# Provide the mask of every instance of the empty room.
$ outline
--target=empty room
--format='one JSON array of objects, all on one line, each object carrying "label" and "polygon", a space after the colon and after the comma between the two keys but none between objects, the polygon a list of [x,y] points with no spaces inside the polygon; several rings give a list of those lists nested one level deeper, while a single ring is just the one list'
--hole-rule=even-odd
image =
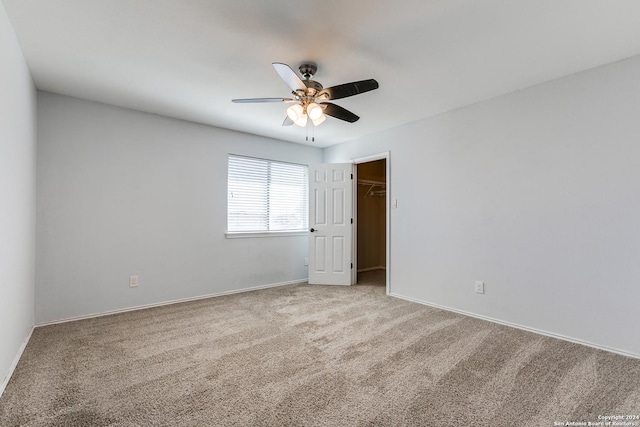
[{"label": "empty room", "polygon": [[462,0],[340,1],[0,0],[0,426],[640,426],[640,2],[633,0]]}]

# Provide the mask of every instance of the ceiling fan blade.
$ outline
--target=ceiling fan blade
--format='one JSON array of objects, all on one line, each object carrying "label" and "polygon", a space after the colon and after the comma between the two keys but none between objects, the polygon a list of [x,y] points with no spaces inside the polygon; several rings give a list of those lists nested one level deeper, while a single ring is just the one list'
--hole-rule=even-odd
[{"label": "ceiling fan blade", "polygon": [[338,85],[324,89],[321,93],[326,93],[329,97],[325,99],[332,100],[339,99],[355,95],[373,90],[379,88],[378,82],[374,79],[364,80]]},{"label": "ceiling fan blade", "polygon": [[320,104],[324,109],[324,114],[352,123],[358,120],[360,117],[351,112],[335,104],[331,103],[322,103]]},{"label": "ceiling fan blade", "polygon": [[306,86],[303,82],[293,70],[286,64],[275,62],[271,64],[279,75],[286,84],[290,87],[292,91],[300,90],[306,90]]},{"label": "ceiling fan blade", "polygon": [[278,102],[293,102],[297,100],[290,98],[247,98],[245,99],[232,99],[232,102],[237,103],[257,103]]},{"label": "ceiling fan blade", "polygon": [[286,116],[282,124],[282,126],[290,126],[294,124],[294,122],[287,116]]}]

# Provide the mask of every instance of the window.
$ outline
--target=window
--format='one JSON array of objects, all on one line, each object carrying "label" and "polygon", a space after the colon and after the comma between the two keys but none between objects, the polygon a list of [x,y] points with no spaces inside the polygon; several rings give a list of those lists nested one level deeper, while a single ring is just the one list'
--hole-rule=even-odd
[{"label": "window", "polygon": [[230,155],[228,159],[228,233],[250,232],[261,232],[306,231],[308,224],[308,169],[306,165],[278,162],[262,159]]}]

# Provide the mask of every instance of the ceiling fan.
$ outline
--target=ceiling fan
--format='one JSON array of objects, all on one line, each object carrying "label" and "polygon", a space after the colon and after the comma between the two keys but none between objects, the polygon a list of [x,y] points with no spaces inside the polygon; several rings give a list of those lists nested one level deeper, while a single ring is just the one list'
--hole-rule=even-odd
[{"label": "ceiling fan", "polygon": [[352,123],[358,120],[359,116],[337,105],[327,101],[344,98],[377,89],[379,85],[375,79],[371,79],[352,82],[325,88],[318,82],[311,79],[317,70],[317,65],[312,63],[304,63],[298,67],[303,80],[287,64],[274,62],[273,66],[279,75],[292,91],[293,98],[262,98],[232,99],[233,103],[253,103],[276,102],[294,103],[287,110],[287,116],[281,125],[286,126],[294,124],[304,127],[310,119],[315,127],[322,123],[329,116]]}]

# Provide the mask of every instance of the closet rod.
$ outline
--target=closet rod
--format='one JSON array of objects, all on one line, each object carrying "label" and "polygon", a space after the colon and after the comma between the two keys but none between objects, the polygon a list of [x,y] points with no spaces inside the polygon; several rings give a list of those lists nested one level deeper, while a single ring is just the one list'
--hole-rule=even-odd
[{"label": "closet rod", "polygon": [[382,181],[369,180],[363,179],[358,179],[357,182],[360,185],[369,185],[386,187],[386,183]]}]

